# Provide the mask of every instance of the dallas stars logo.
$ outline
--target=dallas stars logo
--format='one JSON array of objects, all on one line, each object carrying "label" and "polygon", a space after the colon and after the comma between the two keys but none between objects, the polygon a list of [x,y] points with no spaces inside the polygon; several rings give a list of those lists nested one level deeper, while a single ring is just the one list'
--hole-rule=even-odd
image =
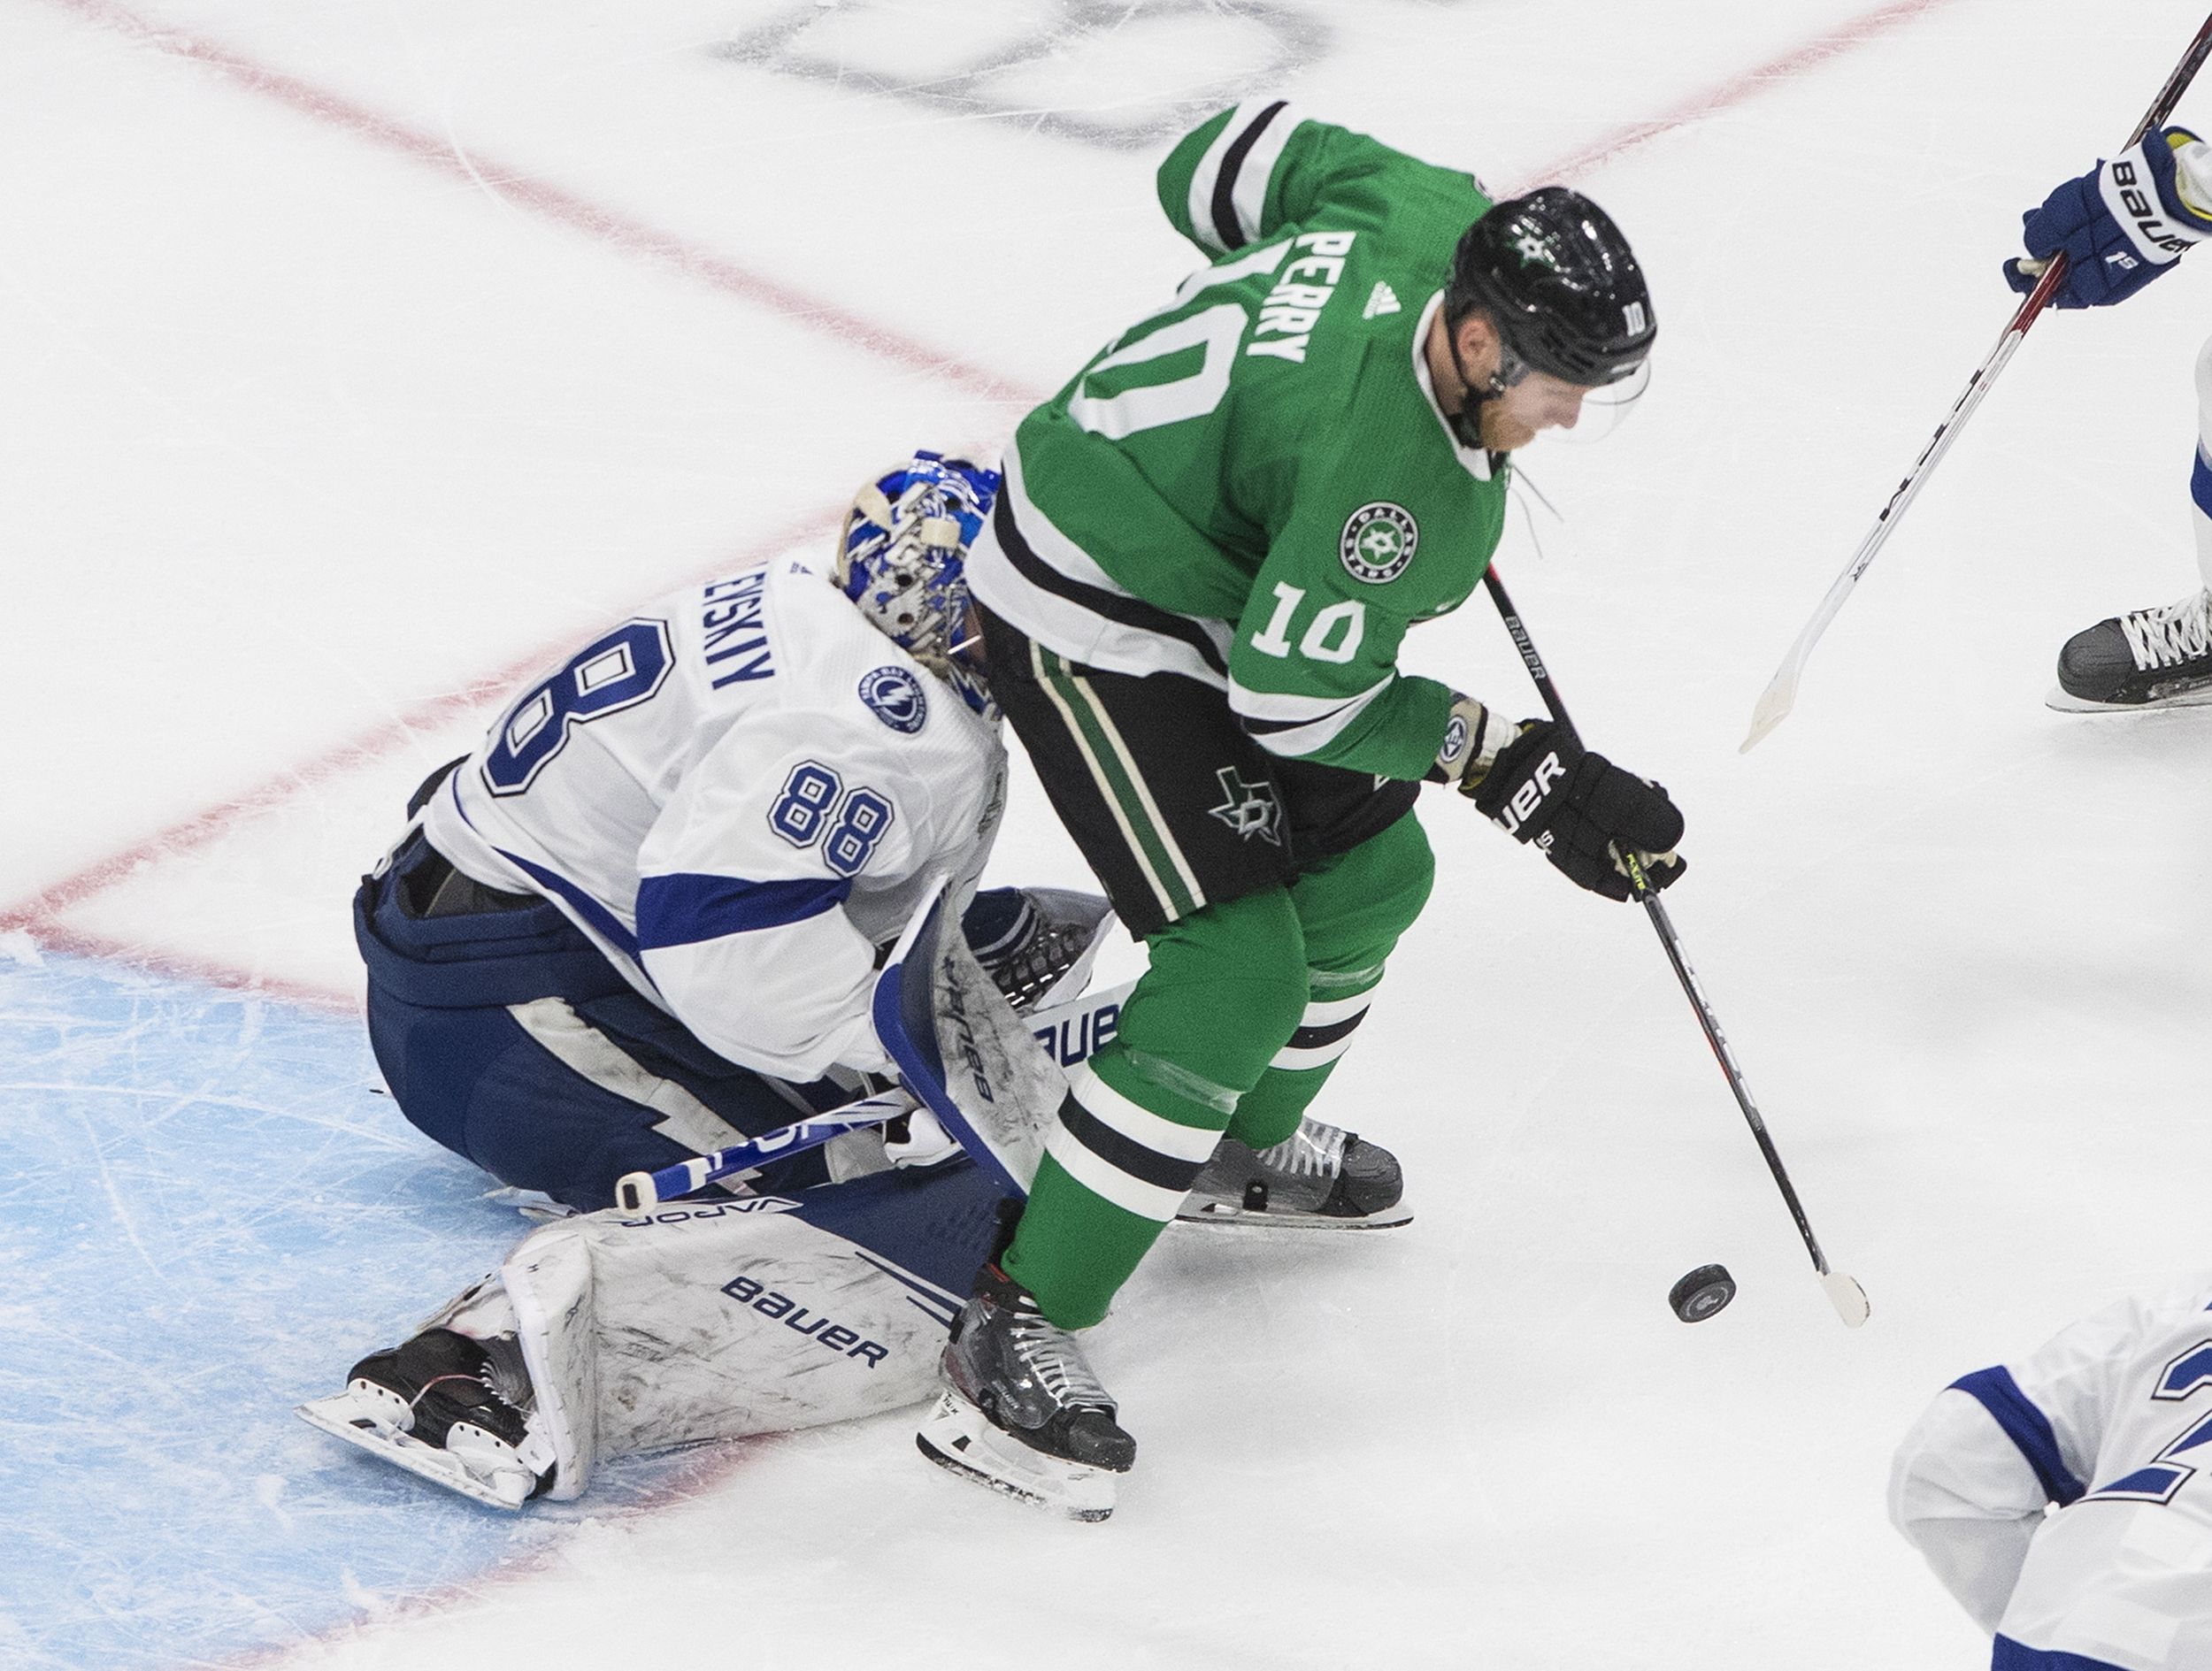
[{"label": "dallas stars logo", "polygon": [[1534,230],[1525,230],[1516,239],[1514,246],[1525,266],[1537,264],[1555,266],[1555,257],[1549,242]]},{"label": "dallas stars logo", "polygon": [[1248,841],[1255,836],[1280,847],[1282,809],[1271,783],[1263,778],[1256,783],[1247,780],[1233,765],[1217,769],[1216,775],[1224,796],[1222,803],[1208,809],[1210,815],[1223,821],[1242,839]]},{"label": "dallas stars logo", "polygon": [[1402,574],[1412,560],[1418,540],[1417,524],[1410,512],[1391,502],[1372,502],[1356,510],[1344,525],[1339,549],[1345,568],[1356,579],[1368,584],[1384,584]]}]

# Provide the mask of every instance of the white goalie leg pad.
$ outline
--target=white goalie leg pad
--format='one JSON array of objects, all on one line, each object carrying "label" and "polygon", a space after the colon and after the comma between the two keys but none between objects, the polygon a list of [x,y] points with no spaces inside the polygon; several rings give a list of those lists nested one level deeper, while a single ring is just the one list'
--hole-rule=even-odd
[{"label": "white goalie leg pad", "polygon": [[524,1238],[505,1261],[501,1273],[502,1288],[516,1318],[517,1332],[536,1403],[531,1420],[532,1437],[542,1439],[556,1471],[547,1494],[552,1500],[572,1500],[586,1490],[599,1457],[597,1318],[591,1256],[583,1229],[592,1215],[585,1215],[549,1224]]},{"label": "white goalie leg pad", "polygon": [[954,1392],[946,1390],[926,1417],[917,1435],[918,1448],[933,1463],[1014,1499],[1084,1522],[1099,1522],[1109,1518],[1116,1504],[1119,1474],[1038,1452],[990,1422],[979,1408]]},{"label": "white goalie leg pad", "polygon": [[664,1204],[635,1215],[611,1208],[548,1226],[525,1239],[502,1271],[538,1401],[538,1418],[560,1468],[549,1496],[566,1499],[580,1494],[600,1460],[697,1443],[805,1428],[898,1408],[926,1399],[936,1385],[938,1360],[960,1299],[856,1244],[795,1216],[797,1203],[772,1196],[727,1201]]}]

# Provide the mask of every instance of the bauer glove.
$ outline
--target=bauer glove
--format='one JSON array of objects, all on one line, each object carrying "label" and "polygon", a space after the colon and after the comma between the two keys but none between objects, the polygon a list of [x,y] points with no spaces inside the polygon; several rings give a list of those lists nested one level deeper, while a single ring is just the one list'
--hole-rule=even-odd
[{"label": "bauer glove", "polygon": [[1628,901],[1635,892],[1618,851],[1631,852],[1640,861],[1649,888],[1655,893],[1677,881],[1687,867],[1672,851],[1683,836],[1684,820],[1662,786],[1640,778],[1585,749],[1572,732],[1548,719],[1525,722],[1520,734],[1499,755],[1473,795],[1476,808],[1524,843],[1533,842],[1553,864],[1578,885],[1617,901]]},{"label": "bauer glove", "polygon": [[[2068,270],[2051,303],[2062,310],[2108,305],[2126,298],[2172,267],[2185,249],[2212,235],[2212,212],[2196,204],[2212,201],[2212,160],[2196,134],[2185,128],[2170,126],[2055,189],[2040,206],[2024,213],[2024,242],[2031,257],[2043,263],[2062,249],[2068,259]],[[2015,258],[2003,264],[2007,282],[2020,295],[2032,290],[2039,276]]]}]

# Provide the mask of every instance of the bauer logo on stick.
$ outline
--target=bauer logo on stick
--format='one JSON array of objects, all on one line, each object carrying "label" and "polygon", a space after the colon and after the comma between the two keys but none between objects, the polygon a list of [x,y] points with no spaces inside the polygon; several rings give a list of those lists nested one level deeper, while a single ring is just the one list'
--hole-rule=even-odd
[{"label": "bauer logo on stick", "polygon": [[1339,547],[1344,566],[1355,579],[1368,584],[1384,584],[1395,579],[1409,567],[1418,544],[1418,529],[1415,517],[1402,507],[1389,502],[1373,502],[1357,508],[1346,521]]}]

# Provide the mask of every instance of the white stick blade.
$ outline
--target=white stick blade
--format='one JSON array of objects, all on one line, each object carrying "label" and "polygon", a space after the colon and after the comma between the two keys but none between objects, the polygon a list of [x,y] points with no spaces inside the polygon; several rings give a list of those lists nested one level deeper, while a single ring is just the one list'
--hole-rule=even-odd
[{"label": "white stick blade", "polygon": [[1771,680],[1756,704],[1748,734],[1740,747],[1740,754],[1747,753],[1785,720],[1793,709],[1796,693],[1797,680],[1794,666],[1785,666]]},{"label": "white stick blade", "polygon": [[1831,1271],[1821,1276],[1822,1284],[1840,1319],[1847,1327],[1859,1328],[1867,1322],[1870,1315],[1870,1305],[1863,1291],[1855,1279],[1847,1274]]}]

